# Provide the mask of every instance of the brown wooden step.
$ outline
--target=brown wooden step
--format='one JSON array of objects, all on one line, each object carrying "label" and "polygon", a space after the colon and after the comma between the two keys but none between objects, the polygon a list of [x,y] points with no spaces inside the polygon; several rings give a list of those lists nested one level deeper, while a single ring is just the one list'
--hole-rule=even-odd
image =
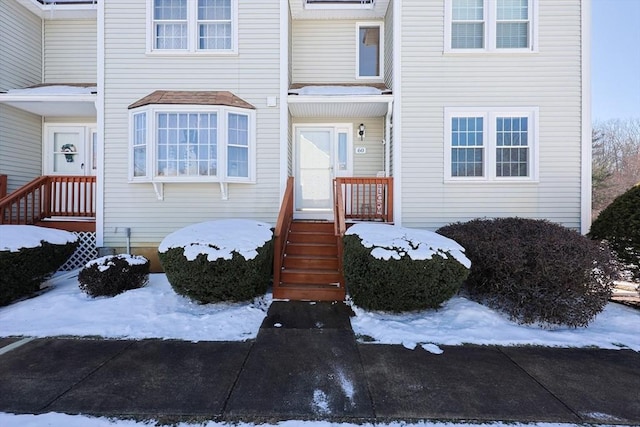
[{"label": "brown wooden step", "polygon": [[283,266],[286,269],[324,269],[337,271],[339,266],[338,258],[335,256],[315,256],[293,255],[288,255],[284,257]]},{"label": "brown wooden step", "polygon": [[336,244],[319,244],[313,243],[309,244],[305,243],[287,243],[285,247],[285,255],[308,255],[337,256],[338,249]]},{"label": "brown wooden step", "polygon": [[290,226],[290,230],[295,232],[300,231],[308,231],[334,234],[334,225],[332,222],[322,221],[293,221]]},{"label": "brown wooden step", "polygon": [[337,244],[337,238],[333,233],[321,233],[310,231],[291,231],[288,235],[288,241],[295,243],[314,243]]},{"label": "brown wooden step", "polygon": [[336,270],[323,270],[301,269],[285,269],[281,271],[280,278],[281,283],[295,283],[319,285],[328,285],[341,282],[341,274]]}]

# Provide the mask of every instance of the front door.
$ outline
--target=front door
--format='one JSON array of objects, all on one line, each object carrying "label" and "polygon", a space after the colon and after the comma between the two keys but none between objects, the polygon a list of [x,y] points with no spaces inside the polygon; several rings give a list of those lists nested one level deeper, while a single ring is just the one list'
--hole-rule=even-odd
[{"label": "front door", "polygon": [[295,134],[295,146],[294,150],[295,162],[295,217],[303,219],[333,219],[333,180],[335,176],[349,176],[351,168],[351,160],[348,155],[350,151],[348,147],[350,143],[350,126],[297,126]]},{"label": "front door", "polygon": [[46,127],[44,174],[49,175],[94,175],[96,171],[95,158],[95,146],[94,142],[96,137],[95,129],[90,125],[85,126],[71,125],[50,125]]}]

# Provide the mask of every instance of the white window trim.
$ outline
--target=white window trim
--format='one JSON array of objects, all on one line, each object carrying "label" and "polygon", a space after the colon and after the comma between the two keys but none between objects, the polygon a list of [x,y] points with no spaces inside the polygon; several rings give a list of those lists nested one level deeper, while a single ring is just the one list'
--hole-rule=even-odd
[{"label": "white window trim", "polygon": [[[256,184],[256,114],[254,110],[224,106],[196,105],[165,105],[155,104],[132,109],[129,113],[129,131],[128,178],[130,183],[146,183],[150,182],[165,183],[195,183],[204,182],[241,183]],[[186,176],[170,177],[158,175],[157,164],[157,113],[217,113],[218,124],[217,155],[217,176]],[[228,115],[231,113],[246,115],[248,119],[249,132],[248,149],[249,172],[248,177],[227,177],[227,163]],[[146,150],[146,176],[133,176],[134,148],[134,115],[146,112],[147,135]]]},{"label": "white window trim", "polygon": [[[538,183],[539,176],[539,107],[472,108],[458,107],[449,107],[444,109],[444,183],[454,183],[512,183],[516,182],[523,183]],[[529,161],[529,177],[496,177],[496,117],[529,117],[528,133]],[[484,177],[455,177],[451,175],[451,120],[455,117],[480,117],[484,118],[483,139],[483,146],[485,150],[483,169]]]},{"label": "white window trim", "polygon": [[497,0],[483,0],[484,4],[484,48],[470,49],[462,49],[452,48],[451,44],[452,30],[452,14],[453,0],[445,0],[444,37],[444,53],[461,53],[465,54],[474,53],[538,53],[538,25],[539,19],[538,4],[539,0],[528,0],[529,20],[529,36],[530,46],[527,48],[496,48],[497,7]]},{"label": "white window trim", "polygon": [[374,0],[368,0],[360,2],[354,1],[335,1],[328,0],[324,2],[319,1],[310,3],[305,0],[304,5],[305,9],[312,10],[346,10],[361,9],[368,10],[374,8]]},{"label": "white window trim", "polygon": [[231,49],[218,50],[210,49],[198,49],[198,30],[197,7],[197,0],[187,0],[187,49],[156,49],[154,41],[154,0],[146,0],[146,54],[155,55],[168,55],[172,56],[177,55],[238,55],[238,0],[231,0],[231,6],[232,45]]},{"label": "white window trim", "polygon": [[[373,80],[377,81],[382,79],[384,75],[384,42],[385,38],[384,27],[384,22],[372,21],[370,22],[357,22],[356,25],[355,35],[356,49],[356,59],[355,78],[358,80]],[[359,35],[361,27],[372,27],[375,26],[379,27],[380,36],[379,45],[379,76],[359,76],[360,64],[359,57],[360,37]]]}]

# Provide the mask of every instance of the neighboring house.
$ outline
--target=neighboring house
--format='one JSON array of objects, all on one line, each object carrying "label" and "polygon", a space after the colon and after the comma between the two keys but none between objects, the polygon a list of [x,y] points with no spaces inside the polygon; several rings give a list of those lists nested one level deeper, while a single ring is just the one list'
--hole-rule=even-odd
[{"label": "neighboring house", "polygon": [[[481,217],[517,216],[547,219],[586,232],[590,224],[590,169],[589,40],[590,0],[122,0],[90,1],[0,0],[0,102],[0,174],[8,175],[12,188],[39,174],[97,175],[96,230],[98,246],[126,247],[152,256],[163,237],[176,229],[205,220],[238,216],[276,223],[288,176],[294,176],[294,218],[333,220],[333,177],[392,177],[393,200],[383,200],[384,209],[393,208],[394,223],[433,230],[447,223]],[[79,161],[66,162],[61,146],[73,142]],[[44,83],[75,84],[61,88],[20,89]],[[350,202],[361,212],[381,208],[368,203]],[[346,195],[351,198],[358,189],[350,186]]]}]

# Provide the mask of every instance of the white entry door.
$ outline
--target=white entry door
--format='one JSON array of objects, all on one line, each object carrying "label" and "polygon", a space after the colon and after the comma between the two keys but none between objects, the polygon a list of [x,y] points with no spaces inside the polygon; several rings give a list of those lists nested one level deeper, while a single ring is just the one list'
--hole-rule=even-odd
[{"label": "white entry door", "polygon": [[295,159],[295,214],[296,218],[317,219],[333,219],[333,180],[335,176],[346,176],[350,174],[351,164],[349,145],[350,126],[346,127],[326,126],[300,126],[296,127],[294,155]]},{"label": "white entry door", "polygon": [[58,125],[49,125],[46,128],[44,173],[48,175],[91,175],[95,174],[94,147],[95,131],[91,125],[86,126]]}]

